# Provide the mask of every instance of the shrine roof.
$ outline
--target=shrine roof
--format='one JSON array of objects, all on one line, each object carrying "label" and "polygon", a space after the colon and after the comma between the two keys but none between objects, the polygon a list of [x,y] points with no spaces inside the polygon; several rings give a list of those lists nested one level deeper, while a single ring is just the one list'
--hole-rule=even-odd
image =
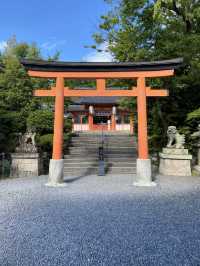
[{"label": "shrine roof", "polygon": [[70,104],[67,109],[69,112],[78,111],[85,111],[85,105]]},{"label": "shrine roof", "polygon": [[109,97],[104,97],[104,96],[102,97],[81,97],[77,99],[73,99],[72,97],[72,101],[73,103],[69,105],[68,110],[69,111],[86,111],[85,106],[90,105],[96,105],[100,106],[103,105],[107,105],[118,106],[119,104],[119,100],[123,97],[117,97],[113,96]]},{"label": "shrine roof", "polygon": [[144,62],[91,62],[69,62],[53,61],[35,60],[31,60],[25,59],[21,60],[22,65],[28,70],[40,71],[63,72],[111,72],[142,71],[152,71],[163,70],[176,69],[183,66],[183,58],[175,58],[177,59],[164,60],[160,61]]},{"label": "shrine roof", "polygon": [[104,97],[100,97],[96,96],[98,97],[81,97],[76,100],[72,101],[76,104],[82,105],[87,104],[85,105],[94,104],[118,104],[118,101],[122,98],[120,97],[114,96],[108,97],[102,96]]}]

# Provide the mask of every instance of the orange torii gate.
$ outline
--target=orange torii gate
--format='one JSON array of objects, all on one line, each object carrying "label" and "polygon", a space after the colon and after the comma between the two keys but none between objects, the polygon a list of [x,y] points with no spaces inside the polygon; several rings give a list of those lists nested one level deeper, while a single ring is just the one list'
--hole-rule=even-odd
[{"label": "orange torii gate", "polygon": [[[41,97],[45,96],[55,97],[55,111],[54,126],[53,151],[52,160],[50,161],[49,178],[49,185],[63,185],[63,134],[64,112],[64,97],[112,96],[137,97],[138,129],[138,148],[137,171],[137,181],[134,185],[145,185],[149,186],[154,184],[151,179],[151,162],[149,158],[148,147],[147,120],[147,97],[159,97],[168,96],[168,91],[163,89],[153,89],[146,86],[146,78],[151,78],[173,76],[174,74],[174,70],[181,66],[183,61],[180,57],[177,59],[153,62],[127,63],[79,63],[59,62],[24,60],[22,62],[31,77],[48,78],[56,79],[56,87],[51,88],[50,90],[44,89],[35,90],[34,95]],[[106,89],[106,79],[137,79],[137,86],[132,88],[131,90],[113,90]],[[76,90],[65,87],[64,82],[65,79],[96,79],[96,90],[90,89],[86,90],[76,89]]]}]

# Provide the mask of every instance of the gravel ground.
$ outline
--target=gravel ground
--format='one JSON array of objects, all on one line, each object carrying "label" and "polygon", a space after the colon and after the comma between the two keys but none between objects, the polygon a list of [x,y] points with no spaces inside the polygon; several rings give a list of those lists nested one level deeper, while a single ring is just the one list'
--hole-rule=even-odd
[{"label": "gravel ground", "polygon": [[44,186],[47,178],[43,176],[38,178],[4,180],[0,182],[0,265],[18,266],[46,265],[44,266],[69,265],[104,265],[108,266],[119,265],[200,265],[200,177],[158,177],[158,186],[154,188],[137,188],[132,186],[133,176],[109,176],[103,177],[93,176],[85,177],[69,182],[67,188],[49,188]]}]

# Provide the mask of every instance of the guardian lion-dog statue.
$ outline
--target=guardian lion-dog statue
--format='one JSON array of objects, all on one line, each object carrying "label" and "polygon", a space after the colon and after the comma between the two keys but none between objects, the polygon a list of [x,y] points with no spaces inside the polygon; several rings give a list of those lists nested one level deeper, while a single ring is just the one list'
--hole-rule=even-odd
[{"label": "guardian lion-dog statue", "polygon": [[180,149],[184,149],[185,139],[185,135],[181,134],[179,134],[176,128],[176,126],[169,126],[167,132],[168,139],[167,148],[173,148]]}]

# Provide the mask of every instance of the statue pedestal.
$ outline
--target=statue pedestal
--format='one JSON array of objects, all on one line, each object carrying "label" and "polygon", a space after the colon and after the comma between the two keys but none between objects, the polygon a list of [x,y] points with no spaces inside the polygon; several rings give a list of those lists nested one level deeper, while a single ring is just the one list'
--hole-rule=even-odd
[{"label": "statue pedestal", "polygon": [[195,146],[198,148],[197,157],[197,165],[196,165],[192,168],[197,172],[198,172],[199,175],[200,171],[200,145],[199,144]]},{"label": "statue pedestal", "polygon": [[14,153],[11,155],[12,159],[11,173],[10,176],[13,177],[21,177],[38,176],[40,171],[40,161],[39,154],[37,153]]},{"label": "statue pedestal", "polygon": [[179,148],[181,149],[173,148],[163,148],[162,153],[159,153],[160,161],[159,169],[159,173],[163,175],[185,176],[191,176],[191,165],[192,155],[188,154],[188,149]]}]

